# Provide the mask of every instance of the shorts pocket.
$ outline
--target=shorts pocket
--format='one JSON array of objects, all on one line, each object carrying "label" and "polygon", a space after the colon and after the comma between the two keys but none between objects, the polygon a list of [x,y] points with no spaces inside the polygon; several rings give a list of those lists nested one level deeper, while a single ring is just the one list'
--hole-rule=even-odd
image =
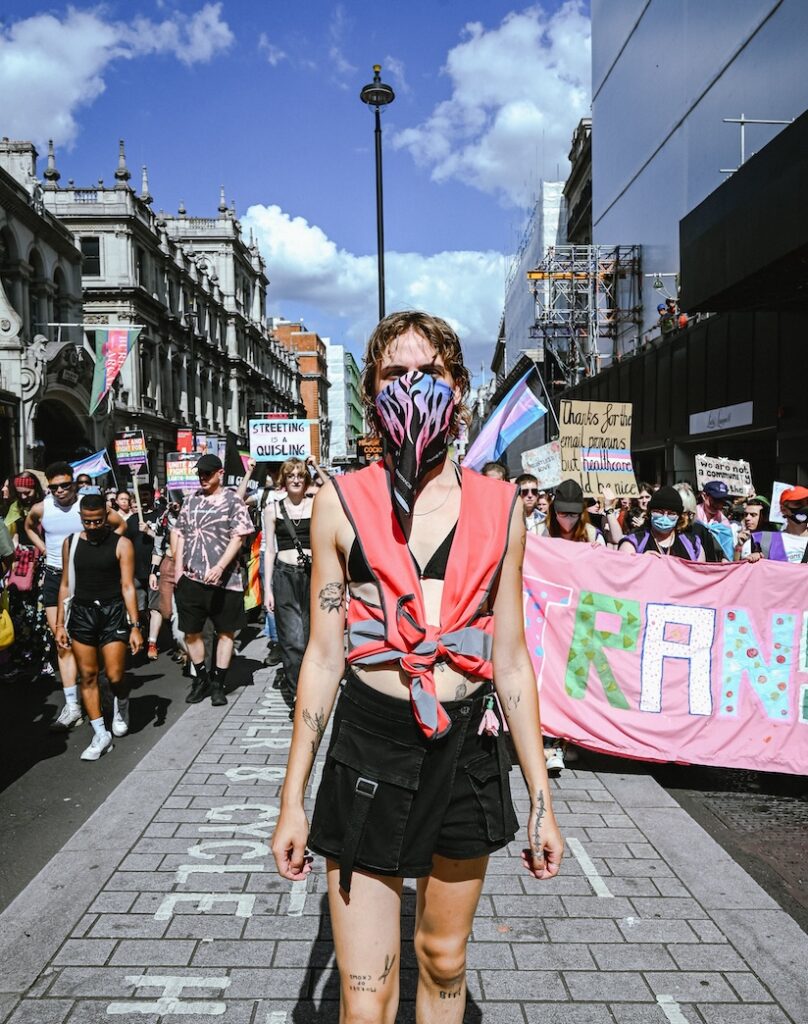
[{"label": "shorts pocket", "polygon": [[518,830],[518,823],[512,803],[507,771],[500,763],[499,758],[495,752],[493,755],[485,754],[467,763],[465,768],[482,811],[488,841],[497,842],[509,838]]},{"label": "shorts pocket", "polygon": [[337,855],[342,852],[350,823],[368,796],[356,793],[358,784],[362,794],[374,793],[356,850],[355,861],[357,865],[386,872],[394,872],[399,868],[404,834],[420,779],[425,750],[372,732],[343,718],[329,750],[315,806],[310,837],[312,846]]}]

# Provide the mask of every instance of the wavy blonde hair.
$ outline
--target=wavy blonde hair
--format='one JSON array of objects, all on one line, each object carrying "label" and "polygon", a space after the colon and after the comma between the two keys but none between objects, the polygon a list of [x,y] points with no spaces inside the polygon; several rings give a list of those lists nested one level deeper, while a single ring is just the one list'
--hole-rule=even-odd
[{"label": "wavy blonde hair", "polygon": [[363,362],[362,379],[362,400],[369,426],[377,435],[381,433],[380,424],[375,406],[376,390],[376,376],[385,353],[393,341],[411,329],[422,335],[443,360],[446,369],[460,393],[460,401],[455,408],[450,429],[451,437],[457,437],[462,423],[470,423],[470,414],[465,404],[470,388],[470,374],[464,363],[460,340],[457,334],[445,320],[421,311],[402,311],[388,315],[379,322],[368,340]]}]

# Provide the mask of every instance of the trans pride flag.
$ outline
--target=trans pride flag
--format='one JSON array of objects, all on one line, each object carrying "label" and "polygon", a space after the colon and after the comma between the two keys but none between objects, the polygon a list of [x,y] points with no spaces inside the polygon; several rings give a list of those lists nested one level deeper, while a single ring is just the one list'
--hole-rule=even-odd
[{"label": "trans pride flag", "polygon": [[531,368],[510,390],[486,421],[480,432],[466,452],[463,461],[464,467],[479,471],[487,461],[498,459],[515,439],[545,414],[547,410],[528,387],[527,381],[534,368]]}]

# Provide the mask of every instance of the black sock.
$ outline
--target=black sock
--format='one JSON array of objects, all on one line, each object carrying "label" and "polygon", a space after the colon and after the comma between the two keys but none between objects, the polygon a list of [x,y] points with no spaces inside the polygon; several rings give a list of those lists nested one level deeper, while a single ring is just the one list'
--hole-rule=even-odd
[{"label": "black sock", "polygon": [[203,680],[208,678],[208,670],[205,661],[199,663],[193,663],[193,665],[196,677]]},{"label": "black sock", "polygon": [[216,666],[212,670],[211,677],[212,681],[219,682],[224,686],[228,669]]}]

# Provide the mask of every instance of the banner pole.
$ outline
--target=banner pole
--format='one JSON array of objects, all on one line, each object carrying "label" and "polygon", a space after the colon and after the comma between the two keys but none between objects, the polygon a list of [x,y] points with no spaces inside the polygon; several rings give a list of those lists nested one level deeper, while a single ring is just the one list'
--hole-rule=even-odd
[{"label": "banner pole", "polygon": [[116,474],[107,448],[104,449],[104,450],[107,463],[110,467],[110,471],[112,475],[114,484],[117,492],[118,488],[118,483]]},{"label": "banner pole", "polygon": [[140,466],[138,464],[138,472],[133,472],[132,475],[133,486],[138,518],[140,526],[144,526],[144,520],[142,507],[139,493],[138,478]]}]

